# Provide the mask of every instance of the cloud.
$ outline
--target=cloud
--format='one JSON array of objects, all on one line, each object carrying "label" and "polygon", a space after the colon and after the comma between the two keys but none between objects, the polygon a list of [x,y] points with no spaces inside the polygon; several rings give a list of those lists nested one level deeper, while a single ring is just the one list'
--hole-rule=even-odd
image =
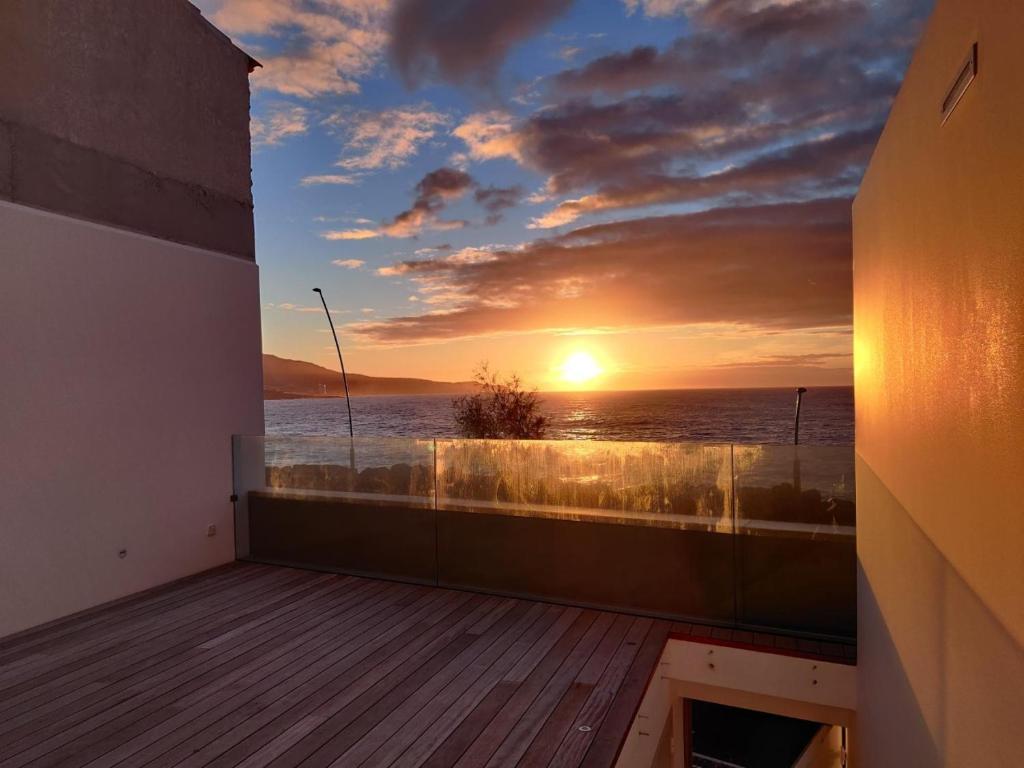
[{"label": "cloud", "polygon": [[452,131],[452,135],[460,139],[466,144],[469,157],[474,160],[481,161],[507,157],[519,161],[523,160],[519,149],[520,139],[515,130],[512,115],[498,110],[469,115],[463,122]]},{"label": "cloud", "polygon": [[449,116],[424,104],[376,111],[337,112],[324,121],[326,125],[341,134],[345,140],[345,153],[336,165],[348,171],[367,171],[385,168],[393,170],[402,167],[417,154],[421,145],[434,138],[438,130],[449,123]]},{"label": "cloud", "polygon": [[375,238],[381,236],[377,229],[354,229],[353,230],[333,231],[324,232],[321,236],[325,239],[333,241],[340,240],[359,240]]},{"label": "cloud", "polygon": [[688,15],[702,21],[715,20],[735,21],[742,16],[752,20],[761,17],[778,17],[788,15],[800,16],[819,11],[835,12],[845,10],[849,6],[862,6],[862,0],[623,0],[627,14],[631,15],[640,9],[645,16],[655,18]]},{"label": "cloud", "polygon": [[383,236],[397,238],[414,237],[425,229],[442,231],[463,228],[469,222],[461,221],[441,220],[440,215],[448,203],[462,196],[476,185],[470,175],[455,168],[443,167],[426,174],[415,186],[416,197],[411,207],[376,229],[356,229],[323,233],[323,237],[330,240],[366,239]]},{"label": "cloud", "polygon": [[[305,306],[287,302],[282,303],[269,303],[264,305],[264,309],[271,309],[283,311],[290,311],[302,313],[318,313],[323,312],[322,306]],[[350,314],[352,310],[342,310],[332,309],[330,311],[332,315],[339,315]]]},{"label": "cloud", "polygon": [[607,104],[573,99],[537,112],[517,126],[514,144],[523,164],[548,175],[547,190],[557,194],[599,183],[636,179],[647,173],[664,173],[677,161],[708,157],[710,144],[734,129],[747,125],[750,117],[748,108],[728,94],[697,94],[664,96],[638,95]]},{"label": "cloud", "polygon": [[473,189],[474,199],[487,213],[486,224],[492,225],[500,221],[504,210],[517,204],[523,193],[519,186],[506,187],[480,187],[474,178],[458,168],[442,167],[428,173],[416,184],[414,201],[411,206],[375,229],[357,229],[329,232],[322,234],[328,240],[367,239],[377,237],[406,238],[414,237],[425,230],[442,231],[460,229],[468,226],[469,221],[444,219],[440,216],[448,205]]},{"label": "cloud", "polygon": [[688,10],[699,7],[705,4],[707,0],[623,0],[628,14],[633,14],[638,9],[642,9],[643,14],[650,17],[666,17],[681,14]]},{"label": "cloud", "polygon": [[302,98],[311,98],[327,94],[347,94],[360,92],[359,79],[371,72],[380,59],[389,38],[386,27],[390,4],[387,0],[198,0],[198,5],[220,27],[246,46],[246,36],[287,39],[286,52],[272,55],[260,55],[263,68],[252,73],[253,88],[271,90]]},{"label": "cloud", "polygon": [[250,121],[250,130],[253,147],[258,148],[278,145],[287,139],[307,133],[309,128],[309,111],[303,107],[297,106],[278,105],[271,108],[265,116],[253,116]]},{"label": "cloud", "polygon": [[809,353],[805,354],[777,355],[769,355],[750,360],[744,360],[715,364],[709,367],[724,369],[765,368],[784,367],[821,368],[837,363],[845,363],[849,366],[852,362],[852,353]]},{"label": "cloud", "polygon": [[[568,224],[587,214],[659,205],[700,204],[731,205],[804,200],[853,192],[895,93],[927,0],[894,0],[880,5],[863,0],[711,0],[672,5],[690,16],[688,32],[663,48],[643,46],[597,58],[581,67],[566,70],[547,80],[548,104],[522,120],[497,111],[472,114],[453,131],[473,160],[508,158],[547,177],[543,191],[528,201],[563,200],[531,223],[542,229]],[[647,4],[644,12],[666,12],[669,6]]]},{"label": "cloud", "polygon": [[301,186],[328,185],[351,185],[358,184],[360,180],[359,176],[355,174],[347,174],[343,175],[337,174],[329,174],[325,175],[314,175],[305,177],[300,181]]},{"label": "cloud", "polygon": [[353,259],[337,259],[332,261],[333,265],[349,269],[357,269],[365,265],[365,261],[363,260],[351,258]]},{"label": "cloud", "polygon": [[570,62],[583,51],[581,47],[572,45],[565,45],[558,49],[554,56],[566,62]]},{"label": "cloud", "polygon": [[517,0],[513,2],[490,0],[398,0],[392,19],[390,53],[395,68],[409,86],[415,86],[427,80],[440,80],[460,84],[486,85],[492,83],[502,63],[512,48],[542,30],[570,7],[573,0]]},{"label": "cloud", "polygon": [[403,261],[377,272],[412,280],[423,300],[443,304],[445,312],[391,318],[354,327],[368,343],[402,345],[513,332],[590,328],[598,318],[602,328],[629,329],[720,323],[771,331],[849,326],[852,311],[851,284],[850,199],[842,198],[778,205],[726,208],[692,214],[637,219],[582,228],[557,237],[538,240],[519,248],[486,250],[469,259],[447,258]]},{"label": "cloud", "polygon": [[465,226],[466,222],[441,220],[439,216],[448,203],[462,196],[473,187],[474,181],[467,173],[453,168],[443,167],[427,173],[416,185],[416,197],[412,207],[396,215],[393,220],[381,227],[382,234],[391,237],[402,238],[415,236],[425,228],[437,230],[459,229]]},{"label": "cloud", "polygon": [[[758,97],[758,87],[766,89],[769,102],[784,88],[804,100],[825,96],[829,104],[861,98],[863,83],[875,77],[897,84],[930,5],[930,0],[889,0],[883,4],[864,0],[786,0],[782,2],[751,3],[747,0],[715,0],[702,3],[690,3],[701,10],[692,14],[691,31],[662,49],[647,45],[606,55],[555,76],[552,82],[560,92],[592,93],[596,91],[615,93],[661,85],[709,90],[740,89],[749,99]],[[844,87],[824,91],[821,84],[835,85],[839,76]],[[814,94],[803,92],[809,86]]]},{"label": "cloud", "polygon": [[549,228],[567,224],[586,214],[610,210],[670,203],[692,202],[717,198],[731,194],[740,195],[749,200],[797,192],[801,184],[809,185],[814,194],[853,191],[860,179],[861,171],[876,143],[880,126],[787,146],[758,156],[744,164],[714,173],[676,176],[651,174],[643,178],[602,188],[598,193],[567,201],[532,221],[531,228]]},{"label": "cloud", "polygon": [[490,225],[496,224],[502,219],[503,211],[518,204],[524,194],[522,188],[518,186],[504,187],[489,186],[477,188],[474,194],[474,200],[488,212],[486,222]]}]

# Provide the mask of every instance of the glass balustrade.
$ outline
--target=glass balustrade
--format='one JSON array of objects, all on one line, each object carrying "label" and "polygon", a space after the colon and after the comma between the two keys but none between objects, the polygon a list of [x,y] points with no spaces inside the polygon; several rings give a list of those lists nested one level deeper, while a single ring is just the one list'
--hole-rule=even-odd
[{"label": "glass balustrade", "polygon": [[236,506],[239,556],[250,558],[641,612],[728,625],[846,638],[856,636],[854,449],[848,447],[577,441],[433,440],[426,439],[242,436],[234,439]]}]

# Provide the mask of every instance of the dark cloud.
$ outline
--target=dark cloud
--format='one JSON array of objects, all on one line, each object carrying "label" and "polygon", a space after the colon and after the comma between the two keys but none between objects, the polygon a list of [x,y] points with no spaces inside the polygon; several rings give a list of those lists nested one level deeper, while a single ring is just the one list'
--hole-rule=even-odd
[{"label": "dark cloud", "polygon": [[597,104],[584,100],[571,100],[561,105],[540,111],[521,124],[517,130],[519,151],[529,165],[549,175],[549,187],[552,192],[561,193],[609,180],[639,178],[648,173],[664,171],[675,158],[684,157],[701,149],[700,136],[728,130],[748,122],[748,114],[743,105],[727,93],[722,95],[684,94],[665,96],[641,95],[606,104]]},{"label": "dark cloud", "polygon": [[768,41],[787,42],[793,39],[820,41],[841,34],[851,26],[866,22],[870,18],[869,5],[865,0],[798,0],[788,3],[769,3],[759,7],[752,7],[749,0],[712,0],[695,13],[696,20],[705,25],[731,32],[742,42],[756,44]]},{"label": "dark cloud", "polygon": [[[630,90],[664,85],[709,90],[735,86],[745,91],[767,87],[771,92],[786,84],[789,91],[799,94],[809,85],[819,91],[818,82],[830,82],[836,73],[859,71],[869,76],[882,73],[884,80],[898,82],[933,0],[887,0],[881,3],[864,0],[799,0],[789,3],[768,3],[756,9],[748,0],[716,0],[692,12],[691,31],[662,50],[649,45],[610,54],[554,76],[551,83],[563,93],[622,93]],[[830,101],[858,98],[861,94],[839,88],[832,93]]]},{"label": "dark cloud", "polygon": [[564,224],[585,213],[655,204],[717,199],[719,203],[806,199],[854,191],[889,108],[921,21],[923,2],[904,0],[876,4],[861,0],[799,0],[789,3],[767,3],[753,9],[747,0],[713,0],[691,12],[691,30],[662,50],[647,46],[605,56],[551,78],[550,89],[556,101],[515,126],[512,144],[520,161],[548,176],[547,191],[554,195],[587,194],[565,202],[535,221],[540,227]]},{"label": "dark cloud", "polygon": [[416,85],[427,79],[439,79],[455,83],[486,84],[492,80],[512,47],[539,32],[570,7],[572,0],[399,0],[392,17],[391,58],[397,70],[408,85]]},{"label": "dark cloud", "polygon": [[416,185],[417,201],[436,201],[442,199],[460,196],[473,186],[473,179],[467,172],[447,167],[442,167],[426,174]]},{"label": "dark cloud", "polygon": [[850,199],[842,197],[795,204],[718,209],[694,214],[630,220],[578,229],[558,237],[539,240],[519,250],[503,250],[467,258],[455,253],[445,258],[407,261],[385,270],[385,274],[402,275],[417,282],[424,297],[444,296],[439,312],[359,325],[354,329],[368,341],[386,344],[404,344],[507,332],[524,332],[548,329],[605,327],[618,329],[710,323],[729,323],[771,330],[848,326],[851,319]]},{"label": "dark cloud", "polygon": [[486,223],[490,225],[498,223],[502,218],[502,212],[517,205],[523,196],[523,189],[517,185],[510,187],[501,187],[491,186],[478,188],[474,194],[474,200],[488,212]]},{"label": "dark cloud", "polygon": [[783,355],[769,355],[750,360],[732,362],[716,364],[710,367],[724,369],[768,368],[783,367],[820,368],[832,363],[845,361],[852,362],[852,353],[809,353],[807,354]]},{"label": "dark cloud", "polygon": [[810,197],[853,191],[859,183],[862,171],[877,140],[881,127],[874,127],[782,147],[756,156],[747,162],[715,173],[672,175],[651,174],[601,186],[594,194],[559,204],[537,222],[540,227],[556,226],[573,221],[582,215],[608,210],[640,207],[650,205],[730,198],[747,202],[782,197]]},{"label": "dark cloud", "polygon": [[426,174],[415,186],[416,197],[411,208],[396,215],[392,221],[381,228],[383,234],[398,237],[408,237],[416,234],[427,226],[437,229],[453,229],[465,226],[467,222],[461,221],[443,221],[438,218],[449,201],[462,196],[475,185],[471,175],[457,169],[442,167]]},{"label": "dark cloud", "polygon": [[[517,204],[523,193],[520,187],[481,187],[471,175],[459,169],[442,167],[428,173],[414,186],[415,198],[411,206],[374,230],[352,230],[326,234],[329,239],[360,239],[384,236],[400,238],[413,237],[426,229],[439,230],[459,229],[469,225],[469,221],[442,219],[441,215],[449,204],[474,189],[474,199],[488,214],[485,222],[490,225],[500,221],[504,210]],[[446,244],[433,250],[450,250],[451,246]]]}]

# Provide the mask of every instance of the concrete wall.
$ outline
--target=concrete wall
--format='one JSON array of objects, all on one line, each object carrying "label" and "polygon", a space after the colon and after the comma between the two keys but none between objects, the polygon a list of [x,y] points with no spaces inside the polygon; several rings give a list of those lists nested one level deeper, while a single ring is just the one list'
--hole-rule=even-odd
[{"label": "concrete wall", "polygon": [[248,71],[251,59],[204,19],[187,0],[88,0],[0,0],[0,198],[254,259],[250,163]]},{"label": "concrete wall", "polygon": [[[854,206],[855,361],[858,465],[859,753],[864,765],[1012,765],[1019,759],[1019,729],[1024,679],[1024,518],[1019,492],[1024,475],[1024,127],[1023,3],[1000,0],[939,0]],[[939,107],[972,44],[979,44],[980,73],[944,126]]]},{"label": "concrete wall", "polygon": [[[231,449],[232,433],[263,433],[258,269],[252,262],[0,201],[0,504],[0,636],[233,559]],[[218,526],[215,537],[206,536],[209,524]]]}]

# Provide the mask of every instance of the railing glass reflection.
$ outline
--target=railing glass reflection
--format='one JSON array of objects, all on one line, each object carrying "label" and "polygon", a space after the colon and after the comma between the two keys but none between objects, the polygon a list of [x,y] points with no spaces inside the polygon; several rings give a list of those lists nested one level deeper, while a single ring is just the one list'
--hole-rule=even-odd
[{"label": "railing glass reflection", "polygon": [[368,437],[364,438],[292,437],[259,437],[263,442],[266,483],[268,489],[343,494],[352,497],[385,497],[395,500],[434,501],[434,443],[430,440]]},{"label": "railing glass reflection", "polygon": [[559,441],[437,440],[437,481],[439,507],[589,520],[608,520],[673,527],[698,526],[706,530],[731,530],[731,487],[729,446],[631,442]]}]

